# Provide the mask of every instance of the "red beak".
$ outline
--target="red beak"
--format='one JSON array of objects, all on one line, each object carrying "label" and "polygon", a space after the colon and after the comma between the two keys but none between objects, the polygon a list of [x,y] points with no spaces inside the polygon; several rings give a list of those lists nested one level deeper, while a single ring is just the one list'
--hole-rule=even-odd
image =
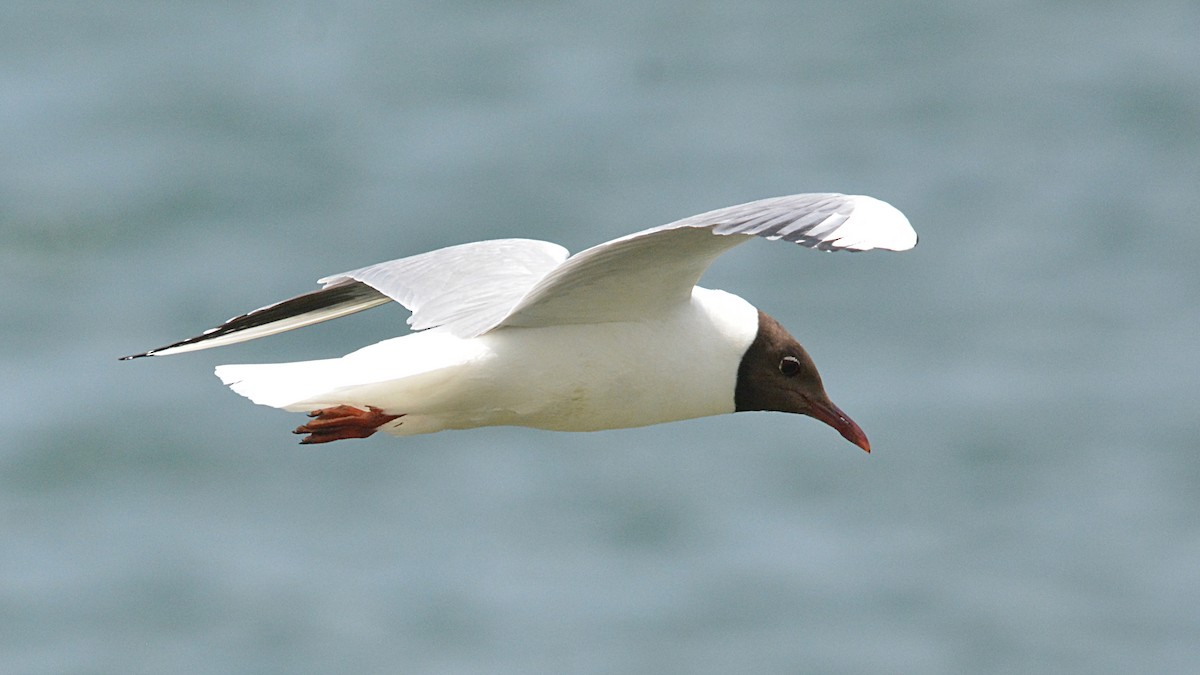
[{"label": "red beak", "polygon": [[812,417],[821,421],[835,429],[847,440],[870,453],[870,444],[864,432],[851,418],[829,400],[822,401],[810,400],[808,414]]}]

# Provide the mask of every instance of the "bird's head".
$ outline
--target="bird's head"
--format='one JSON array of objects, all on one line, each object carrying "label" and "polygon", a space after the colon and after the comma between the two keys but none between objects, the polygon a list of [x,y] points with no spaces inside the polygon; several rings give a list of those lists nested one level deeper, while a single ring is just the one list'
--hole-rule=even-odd
[{"label": "bird's head", "polygon": [[739,368],[735,396],[735,411],[777,411],[807,415],[823,422],[837,430],[843,437],[870,453],[870,443],[861,428],[830,400],[824,389],[821,378],[811,358],[795,338],[774,319],[760,310],[758,316],[758,331],[753,342],[743,355]]}]

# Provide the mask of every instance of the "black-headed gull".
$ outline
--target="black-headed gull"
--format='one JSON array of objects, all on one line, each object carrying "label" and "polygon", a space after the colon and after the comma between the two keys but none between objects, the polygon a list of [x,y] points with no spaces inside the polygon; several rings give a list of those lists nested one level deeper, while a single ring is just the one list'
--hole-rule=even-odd
[{"label": "black-headed gull", "polygon": [[826,251],[913,248],[918,238],[905,216],[889,204],[871,197],[821,193],[771,198],[712,211],[600,244],[573,256],[556,243],[522,239],[505,239],[462,244],[326,277],[321,289],[238,316],[193,338],[124,358],[173,354],[236,343],[328,320],[394,301],[412,310],[408,323],[417,332],[379,342],[339,358],[291,363],[217,366],[216,375],[233,390],[259,404],[308,413],[312,419],[297,429],[306,444],[368,436],[379,430],[401,436],[500,424],[568,431],[626,428],[739,411],[779,411],[808,415],[830,425],[851,442],[870,452],[865,433],[829,399],[815,366],[803,347],[775,320],[735,294],[695,286],[703,272],[722,252],[755,236],[783,240]]}]

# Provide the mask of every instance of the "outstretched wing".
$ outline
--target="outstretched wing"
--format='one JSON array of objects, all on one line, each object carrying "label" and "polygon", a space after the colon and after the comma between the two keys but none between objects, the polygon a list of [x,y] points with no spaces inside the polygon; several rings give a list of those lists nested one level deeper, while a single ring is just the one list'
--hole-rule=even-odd
[{"label": "outstretched wing", "polygon": [[416,330],[440,326],[460,337],[472,337],[495,325],[538,280],[568,257],[568,251],[554,243],[525,239],[504,239],[469,243],[357,269],[321,279],[324,288],[239,315],[192,338],[123,358],[123,360],[193,351],[237,343],[321,322],[395,301],[413,311],[407,322]]},{"label": "outstretched wing", "polygon": [[914,247],[918,239],[906,217],[891,205],[871,197],[823,193],[771,198],[716,210],[606,242],[574,255],[537,282],[497,326],[538,326],[635,320],[654,316],[687,299],[705,269],[723,252],[755,236],[783,240],[826,251],[884,249],[900,251]]},{"label": "outstretched wing", "polygon": [[705,269],[724,251],[755,236],[789,241],[820,250],[908,250],[918,239],[905,217],[895,207],[870,197],[820,193],[771,198],[712,211],[606,242],[570,257],[563,247],[545,241],[510,239],[468,243],[322,278],[324,288],[237,316],[197,336],[122,359],[179,353],[237,343],[332,319],[396,300],[413,312],[408,322],[415,330],[440,327],[459,337],[472,337],[502,326],[529,326],[633,320],[654,315],[686,300]]}]

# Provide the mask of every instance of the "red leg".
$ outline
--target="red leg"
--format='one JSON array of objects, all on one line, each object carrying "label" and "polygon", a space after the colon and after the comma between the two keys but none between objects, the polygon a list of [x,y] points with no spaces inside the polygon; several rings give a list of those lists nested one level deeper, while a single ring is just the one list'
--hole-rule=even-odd
[{"label": "red leg", "polygon": [[299,442],[303,444],[322,443],[351,438],[365,438],[371,436],[380,426],[398,418],[403,415],[388,415],[378,408],[369,405],[366,411],[346,404],[333,407],[315,410],[307,414],[313,419],[309,422],[295,429],[294,434],[309,434]]}]

